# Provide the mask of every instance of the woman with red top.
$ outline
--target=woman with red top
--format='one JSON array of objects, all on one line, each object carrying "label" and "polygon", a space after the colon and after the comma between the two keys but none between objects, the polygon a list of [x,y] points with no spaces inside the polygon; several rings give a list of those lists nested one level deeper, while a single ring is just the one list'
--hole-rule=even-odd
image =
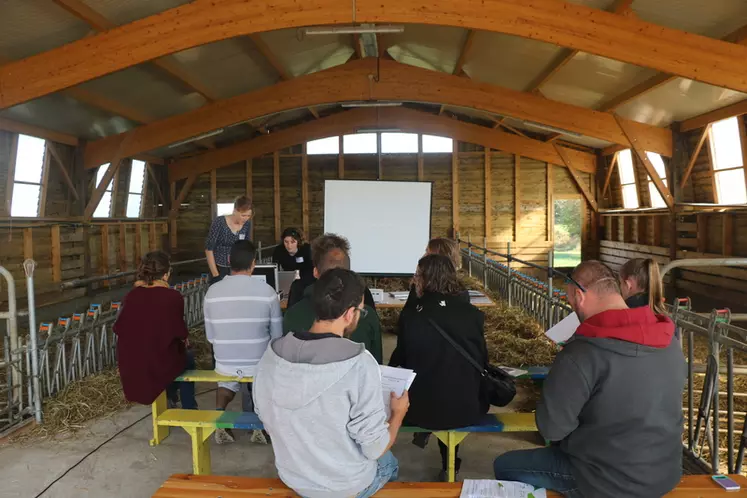
[{"label": "woman with red top", "polygon": [[169,288],[168,281],[171,272],[170,257],[162,251],[155,251],[147,254],[142,260],[139,268],[136,287],[125,296],[122,308],[114,326],[114,332],[118,335],[117,352],[120,377],[125,396],[129,401],[150,405],[165,389],[172,404],[177,400],[177,389],[180,393],[182,409],[197,409],[194,384],[190,382],[173,382],[185,370],[195,368],[193,355],[187,349],[188,330],[184,321],[184,303],[182,295],[177,291]]}]

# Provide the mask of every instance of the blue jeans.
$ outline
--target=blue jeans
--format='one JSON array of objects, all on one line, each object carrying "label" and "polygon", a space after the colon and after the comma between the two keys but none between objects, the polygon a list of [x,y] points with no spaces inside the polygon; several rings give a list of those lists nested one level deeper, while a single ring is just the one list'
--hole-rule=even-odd
[{"label": "blue jeans", "polygon": [[391,451],[388,451],[377,460],[377,471],[373,481],[369,486],[356,495],[356,498],[369,498],[383,488],[388,482],[396,480],[398,477],[398,461]]},{"label": "blue jeans", "polygon": [[[195,386],[193,382],[173,382],[166,388],[168,400],[176,400],[178,390],[182,409],[196,409],[198,408],[195,396]],[[187,360],[185,370],[194,370],[196,366],[193,352],[188,350],[187,353]]]},{"label": "blue jeans", "polygon": [[572,474],[572,466],[567,456],[557,447],[552,446],[544,448],[527,450],[510,451],[496,458],[494,462],[495,479],[501,480],[523,482],[541,488],[556,491],[569,498],[584,498],[578,489],[575,479]]}]

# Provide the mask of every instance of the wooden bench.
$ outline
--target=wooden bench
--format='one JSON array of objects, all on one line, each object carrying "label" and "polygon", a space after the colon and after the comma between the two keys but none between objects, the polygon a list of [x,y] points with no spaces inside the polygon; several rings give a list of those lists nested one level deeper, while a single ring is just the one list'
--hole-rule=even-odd
[{"label": "wooden bench", "polygon": [[[182,427],[191,437],[193,464],[193,475],[210,475],[211,469],[209,438],[217,428],[227,429],[260,430],[265,428],[256,414],[251,412],[228,412],[224,411],[169,409],[160,414],[153,424],[159,429],[171,427]],[[470,433],[531,432],[537,432],[533,413],[502,413],[500,414],[487,414],[477,425],[446,431],[438,431],[433,434],[448,447],[448,478],[451,483],[455,476],[455,449]],[[405,426],[400,430],[404,433],[432,432],[423,428]]]},{"label": "wooden bench", "polygon": [[[217,476],[201,476],[174,474],[154,493],[153,498],[244,498],[262,496],[271,496],[275,498],[294,498],[298,496],[278,479]],[[403,483],[396,482],[388,484],[376,494],[376,498],[460,498],[462,483],[427,483],[423,482]],[[730,477],[740,484],[742,490],[735,492],[727,492],[714,483],[708,475],[690,475],[683,477],[676,489],[666,495],[666,498],[710,498],[716,496],[747,498],[747,478],[740,475]],[[559,493],[547,492],[548,498],[563,498]]]},{"label": "wooden bench", "polygon": [[[149,442],[151,446],[158,445],[169,436],[169,429],[170,425],[164,424],[159,424],[159,420],[167,410],[168,406],[168,402],[165,390],[159,396],[151,405],[152,411],[153,437]],[[195,382],[208,382],[212,383],[223,382],[237,382],[248,383],[253,382],[253,377],[245,377],[225,376],[217,373],[213,370],[188,370],[174,380],[176,381]]]}]

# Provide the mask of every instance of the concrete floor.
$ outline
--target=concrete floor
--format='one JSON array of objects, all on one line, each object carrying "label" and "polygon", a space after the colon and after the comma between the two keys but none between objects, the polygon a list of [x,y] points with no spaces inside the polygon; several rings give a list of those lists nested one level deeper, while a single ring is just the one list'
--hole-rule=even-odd
[{"label": "concrete floor", "polygon": [[[119,431],[141,418],[145,418],[107,443],[43,494],[43,498],[102,498],[106,497],[149,498],[171,474],[191,472],[190,441],[185,432],[174,428],[169,438],[160,446],[152,448],[147,444],[152,432],[148,407],[136,406],[111,418],[90,423],[74,437],[67,440],[35,443],[24,446],[7,444],[0,447],[0,498],[32,498],[85,455]],[[247,433],[239,433],[236,444],[220,446],[211,444],[213,474],[261,477],[276,477],[272,447],[249,443]],[[460,478],[490,478],[492,474],[492,459],[507,450],[533,447],[540,443],[536,434],[473,434],[468,437],[459,452],[464,461]],[[400,462],[400,481],[434,481],[440,468],[440,457],[434,437],[424,451],[411,444],[411,434],[402,434],[393,449]],[[201,407],[213,407],[214,392],[197,396]],[[385,338],[385,357],[390,355],[396,340],[393,335]],[[229,409],[240,410],[240,402],[237,398]],[[214,386],[199,384],[198,393]]]}]

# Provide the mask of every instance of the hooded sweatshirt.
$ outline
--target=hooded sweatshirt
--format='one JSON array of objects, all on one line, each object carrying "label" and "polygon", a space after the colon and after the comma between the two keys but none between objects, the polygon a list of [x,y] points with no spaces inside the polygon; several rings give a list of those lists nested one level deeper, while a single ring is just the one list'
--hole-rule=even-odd
[{"label": "hooded sweatshirt", "polygon": [[681,477],[682,435],[683,428],[682,397],[686,372],[684,359],[678,340],[673,338],[674,325],[667,317],[654,314],[647,306],[635,309],[609,310],[586,319],[578,328],[572,341],[559,353],[545,382],[536,415],[538,428],[545,439],[560,443],[560,448],[570,459],[574,476],[582,495],[595,498],[656,497],[664,495],[677,485]]},{"label": "hooded sweatshirt", "polygon": [[272,342],[260,362],[253,386],[254,409],[272,438],[278,473],[283,482],[301,496],[308,498],[344,498],[356,495],[372,484],[377,470],[377,460],[388,446],[390,438],[383,398],[379,365],[363,345],[332,334],[315,334],[301,332],[289,334]]}]

